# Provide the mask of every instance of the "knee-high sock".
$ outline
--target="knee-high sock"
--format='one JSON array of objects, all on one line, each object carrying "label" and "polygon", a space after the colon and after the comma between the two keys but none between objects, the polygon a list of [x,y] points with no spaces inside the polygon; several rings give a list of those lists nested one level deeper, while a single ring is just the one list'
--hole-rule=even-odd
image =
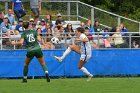
[{"label": "knee-high sock", "polygon": [[24,66],[23,72],[24,78],[27,78],[28,70],[28,66]]},{"label": "knee-high sock", "polygon": [[48,70],[46,65],[41,65],[43,69],[44,72],[47,73],[48,73]]},{"label": "knee-high sock", "polygon": [[91,75],[85,67],[83,67],[79,70],[84,71],[82,72],[89,76]]},{"label": "knee-high sock", "polygon": [[71,50],[69,46],[66,51],[65,51],[61,57],[62,61],[71,51]]}]

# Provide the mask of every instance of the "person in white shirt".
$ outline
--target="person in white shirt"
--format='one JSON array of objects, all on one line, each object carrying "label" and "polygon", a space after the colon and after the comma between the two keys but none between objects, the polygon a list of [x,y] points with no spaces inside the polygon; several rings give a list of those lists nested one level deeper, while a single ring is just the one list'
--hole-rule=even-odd
[{"label": "person in white shirt", "polygon": [[90,81],[93,76],[84,66],[84,65],[91,57],[92,53],[91,49],[92,51],[91,46],[89,40],[85,34],[83,33],[85,32],[84,28],[80,27],[77,28],[75,33],[78,38],[74,39],[79,42],[80,42],[80,45],[77,45],[73,43],[73,44],[68,47],[66,51],[65,51],[61,57],[54,56],[54,58],[58,60],[59,62],[63,62],[62,61],[71,51],[75,51],[77,53],[81,55],[80,60],[78,66],[78,68],[88,76],[87,82],[88,81]]},{"label": "person in white shirt", "polygon": [[115,33],[112,35],[112,39],[114,42],[115,48],[123,48],[124,46],[124,42],[120,28],[117,28]]}]

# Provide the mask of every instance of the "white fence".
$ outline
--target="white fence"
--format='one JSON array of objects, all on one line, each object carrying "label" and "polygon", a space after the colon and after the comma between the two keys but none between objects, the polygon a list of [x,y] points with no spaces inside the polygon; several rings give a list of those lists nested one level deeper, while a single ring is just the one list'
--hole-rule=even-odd
[{"label": "white fence", "polygon": [[[116,38],[120,38],[118,39],[122,38],[123,42],[122,44],[115,45],[115,41],[113,37],[113,36],[110,35],[113,33],[103,33],[99,32],[101,33],[90,33],[91,35],[89,38],[93,37],[92,38],[90,41],[92,48],[101,49],[110,49],[115,48],[132,49],[132,48],[139,49],[140,47],[140,33],[120,33],[123,34],[121,37],[114,37]],[[58,35],[59,40],[60,40],[58,44],[52,44],[51,39],[53,36],[54,38],[53,33],[46,33],[44,34],[43,32],[42,36],[42,40],[45,40],[45,38],[50,45],[50,43],[56,48],[51,48],[54,49],[65,49],[74,42],[76,42],[73,40],[77,37],[74,36],[70,37],[67,36],[68,33],[60,33],[59,37]],[[22,44],[25,46],[15,46],[11,45],[11,41],[15,40],[15,41],[19,40],[21,35],[12,35],[8,37],[9,36],[2,36],[5,34],[1,34],[0,41],[0,48],[1,50],[8,49],[25,49],[26,44]],[[111,47],[105,47],[105,41],[103,40],[108,39],[109,39],[109,40]],[[104,37],[104,34],[108,34],[111,36],[106,37],[105,35]],[[48,34],[52,34],[51,38],[50,35],[48,38]],[[40,44],[41,45],[43,45],[41,41]],[[95,46],[94,42],[95,44],[96,42],[96,48]]]}]

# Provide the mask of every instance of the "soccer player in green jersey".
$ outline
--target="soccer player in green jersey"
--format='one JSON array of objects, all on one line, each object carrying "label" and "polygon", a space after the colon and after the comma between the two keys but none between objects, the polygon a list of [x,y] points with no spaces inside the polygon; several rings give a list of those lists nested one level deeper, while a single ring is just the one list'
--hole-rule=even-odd
[{"label": "soccer player in green jersey", "polygon": [[29,22],[24,22],[23,25],[24,28],[26,29],[22,35],[21,34],[21,39],[17,42],[12,41],[11,43],[14,45],[22,45],[24,41],[26,42],[27,50],[26,58],[25,60],[23,74],[24,75],[23,79],[23,83],[26,83],[27,82],[28,66],[31,61],[35,55],[36,59],[37,58],[41,65],[45,73],[47,82],[50,82],[50,78],[49,77],[48,72],[44,59],[42,51],[38,43],[39,41],[40,43],[41,39],[40,37],[35,30],[30,30],[29,26]]}]

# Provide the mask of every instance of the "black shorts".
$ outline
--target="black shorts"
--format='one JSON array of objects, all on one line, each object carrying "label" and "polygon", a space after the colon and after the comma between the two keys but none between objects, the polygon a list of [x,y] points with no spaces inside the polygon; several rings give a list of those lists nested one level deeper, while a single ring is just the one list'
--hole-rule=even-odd
[{"label": "black shorts", "polygon": [[36,58],[40,58],[43,57],[43,54],[41,49],[36,49],[38,50],[34,50],[27,52],[26,56],[31,59],[33,59],[34,55]]},{"label": "black shorts", "polygon": [[39,8],[33,8],[31,9],[33,14],[35,18],[38,18],[40,13],[39,12]]}]

